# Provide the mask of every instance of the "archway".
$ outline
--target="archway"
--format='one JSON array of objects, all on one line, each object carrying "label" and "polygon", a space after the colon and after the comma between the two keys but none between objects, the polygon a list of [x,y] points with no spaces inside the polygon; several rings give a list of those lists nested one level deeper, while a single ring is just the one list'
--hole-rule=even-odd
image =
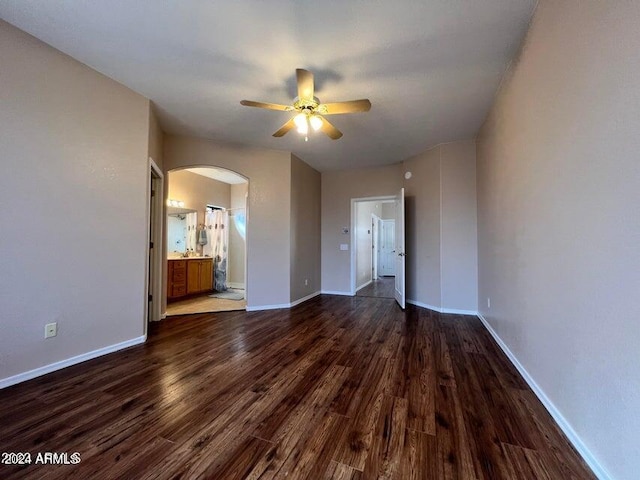
[{"label": "archway", "polygon": [[209,165],[180,166],[168,171],[166,176],[165,235],[167,247],[165,251],[166,286],[165,291],[166,315],[175,315],[246,309],[247,299],[250,294],[248,287],[247,246],[249,207],[248,203],[249,179],[245,176],[227,168]]}]

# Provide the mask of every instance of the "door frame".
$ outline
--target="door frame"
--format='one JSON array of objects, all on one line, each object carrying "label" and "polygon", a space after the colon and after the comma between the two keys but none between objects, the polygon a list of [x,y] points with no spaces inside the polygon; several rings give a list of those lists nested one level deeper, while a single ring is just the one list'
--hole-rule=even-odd
[{"label": "door frame", "polygon": [[356,204],[362,202],[394,200],[396,200],[396,195],[386,195],[384,196],[361,197],[355,198],[351,198],[350,203],[350,242],[351,246],[350,251],[350,295],[355,297],[356,291],[356,250],[357,246],[355,234],[356,236]]},{"label": "door frame", "polygon": [[[144,323],[143,332],[146,339],[149,321],[158,321],[162,319],[163,281],[163,263],[164,241],[163,229],[164,209],[164,175],[151,156],[148,160],[146,203],[146,258],[144,298]],[[153,249],[150,248],[153,239]],[[152,299],[148,301],[150,294]]]}]

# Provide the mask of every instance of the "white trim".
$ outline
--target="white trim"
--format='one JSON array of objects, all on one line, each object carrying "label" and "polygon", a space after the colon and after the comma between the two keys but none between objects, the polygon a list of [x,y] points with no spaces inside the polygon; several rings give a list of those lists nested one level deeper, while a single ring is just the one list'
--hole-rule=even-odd
[{"label": "white trim", "polygon": [[285,309],[290,308],[291,305],[288,303],[286,304],[275,304],[269,305],[247,306],[245,310],[249,312],[256,311],[270,310],[277,309]]},{"label": "white trim", "polygon": [[427,304],[410,299],[406,299],[406,303],[414,305],[420,307],[436,311],[437,312],[442,313],[440,307],[436,307],[432,305]]},{"label": "white trim", "polygon": [[440,303],[443,304],[443,294],[442,287],[443,283],[442,279],[443,271],[442,265],[443,225],[443,201],[442,184],[443,186],[442,178],[442,148],[439,148],[438,153],[438,161],[439,201],[439,239],[438,251],[439,263],[439,272]]},{"label": "white trim", "polygon": [[601,480],[612,480],[611,476],[597,460],[573,429],[569,423],[528,372],[485,318],[478,312],[477,316],[506,355],[553,418],[557,424],[567,437],[571,443],[591,469],[596,476]]},{"label": "white trim", "polygon": [[448,309],[450,308],[441,308],[440,313],[449,314],[467,315],[471,315],[475,316],[478,312],[474,310]]},{"label": "white trim", "polygon": [[320,295],[320,291],[317,291],[313,293],[301,298],[294,301],[290,303],[290,306],[293,307],[313,298],[319,295]]},{"label": "white trim", "polygon": [[330,295],[349,296],[354,296],[354,293],[353,293],[346,291],[335,291],[327,290],[323,290],[322,289],[321,294],[326,295]]},{"label": "white trim", "polygon": [[144,343],[147,337],[145,335],[122,342],[98,349],[47,365],[19,374],[9,377],[0,380],[0,389],[8,387],[46,374],[89,360],[102,356],[133,346]]},{"label": "white trim", "polygon": [[478,312],[474,310],[469,310],[453,309],[442,307],[437,307],[410,299],[407,299],[405,302],[419,307],[425,308],[436,311],[436,312],[446,314],[472,315],[477,316]]},{"label": "white trim", "polygon": [[301,298],[289,303],[283,304],[262,305],[258,306],[247,306],[246,311],[257,311],[279,309],[286,309],[291,308],[311,299],[321,294],[322,292],[318,291],[311,294]]},{"label": "white trim", "polygon": [[370,280],[364,284],[356,289],[356,293],[362,289],[368,286],[373,283],[373,280]]},{"label": "white trim", "polygon": [[239,289],[245,289],[245,283],[233,282],[227,282],[227,286],[230,288]]}]

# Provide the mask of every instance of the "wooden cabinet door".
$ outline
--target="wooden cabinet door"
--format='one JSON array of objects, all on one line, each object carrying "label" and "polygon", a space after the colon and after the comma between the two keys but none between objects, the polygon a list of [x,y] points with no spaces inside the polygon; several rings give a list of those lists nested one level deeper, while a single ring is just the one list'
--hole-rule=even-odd
[{"label": "wooden cabinet door", "polygon": [[199,262],[201,263],[200,272],[200,287],[202,291],[208,291],[212,290],[213,284],[213,264],[212,260],[206,260]]},{"label": "wooden cabinet door", "polygon": [[167,296],[168,298],[172,298],[174,296],[173,291],[173,278],[174,266],[174,262],[170,261],[168,261],[167,290]]},{"label": "wooden cabinet door", "polygon": [[201,290],[200,285],[200,261],[194,260],[188,260],[187,263],[187,294],[196,293]]}]

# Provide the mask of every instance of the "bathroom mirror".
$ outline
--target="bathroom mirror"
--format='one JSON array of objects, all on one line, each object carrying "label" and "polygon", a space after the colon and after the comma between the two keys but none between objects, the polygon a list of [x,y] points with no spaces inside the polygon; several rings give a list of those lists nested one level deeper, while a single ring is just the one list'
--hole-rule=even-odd
[{"label": "bathroom mirror", "polygon": [[175,207],[167,207],[167,251],[169,258],[173,254],[182,254],[186,252],[189,218],[194,223],[198,220],[194,218],[197,215],[195,210]]}]

